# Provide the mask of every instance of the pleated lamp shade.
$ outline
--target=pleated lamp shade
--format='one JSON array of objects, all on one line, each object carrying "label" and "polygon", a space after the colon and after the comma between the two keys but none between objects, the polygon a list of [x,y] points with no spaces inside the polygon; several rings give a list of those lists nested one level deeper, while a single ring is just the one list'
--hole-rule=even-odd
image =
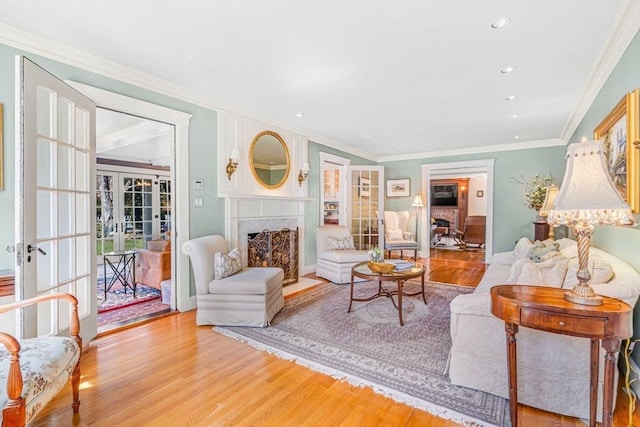
[{"label": "pleated lamp shade", "polygon": [[598,224],[627,225],[635,223],[630,207],[623,199],[615,187],[608,172],[601,141],[586,141],[572,144],[568,148],[566,157],[567,165],[561,187],[547,218],[547,222],[553,225],[565,225],[570,226],[577,225]]},{"label": "pleated lamp shade", "polygon": [[546,192],[545,199],[541,208],[538,214],[543,217],[547,217],[559,192],[559,188],[554,185],[550,185],[552,186],[547,187]]}]

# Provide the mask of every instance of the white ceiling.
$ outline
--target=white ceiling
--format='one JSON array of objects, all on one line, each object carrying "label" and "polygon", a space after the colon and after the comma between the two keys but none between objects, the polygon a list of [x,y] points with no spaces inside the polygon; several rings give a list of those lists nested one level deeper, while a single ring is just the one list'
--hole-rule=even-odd
[{"label": "white ceiling", "polygon": [[[123,1],[1,0],[0,22],[124,66],[117,72],[141,72],[150,75],[139,84],[161,81],[167,89],[199,104],[241,113],[307,134],[313,140],[338,147],[344,146],[371,159],[386,160],[449,150],[472,150],[477,147],[517,144],[541,145],[567,142],[585,110],[585,94],[594,97],[607,75],[601,76],[603,63],[611,62],[611,44],[630,10],[637,14],[636,0],[571,0],[279,1]],[[495,31],[490,24],[500,17],[510,18],[510,25]],[[499,71],[509,65],[516,69],[505,75]],[[612,53],[620,56],[626,45]]]}]

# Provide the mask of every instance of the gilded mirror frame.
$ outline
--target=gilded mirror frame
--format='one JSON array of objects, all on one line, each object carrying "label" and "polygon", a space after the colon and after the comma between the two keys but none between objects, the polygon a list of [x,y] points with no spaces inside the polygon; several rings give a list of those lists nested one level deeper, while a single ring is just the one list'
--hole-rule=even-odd
[{"label": "gilded mirror frame", "polygon": [[[276,189],[282,187],[287,180],[291,169],[291,162],[289,152],[287,145],[281,136],[275,132],[271,131],[263,131],[256,135],[252,141],[249,153],[250,168],[255,180],[263,187],[271,189]],[[286,160],[286,170],[281,180],[275,184],[267,183],[260,177],[256,171],[256,168],[254,164],[254,158],[256,146],[262,136],[271,136],[278,140],[283,148]]]}]

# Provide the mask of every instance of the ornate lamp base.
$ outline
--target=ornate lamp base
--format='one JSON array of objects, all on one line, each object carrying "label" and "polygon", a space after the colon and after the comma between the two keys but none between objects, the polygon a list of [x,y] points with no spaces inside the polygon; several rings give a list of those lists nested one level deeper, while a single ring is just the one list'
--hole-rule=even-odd
[{"label": "ornate lamp base", "polygon": [[585,305],[590,305],[595,306],[602,305],[603,301],[602,297],[596,294],[590,286],[582,284],[577,284],[572,290],[565,292],[565,300],[578,304]]}]

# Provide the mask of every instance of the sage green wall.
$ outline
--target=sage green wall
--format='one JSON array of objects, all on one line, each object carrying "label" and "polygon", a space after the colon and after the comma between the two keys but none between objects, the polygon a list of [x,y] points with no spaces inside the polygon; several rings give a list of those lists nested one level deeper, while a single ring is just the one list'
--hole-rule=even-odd
[{"label": "sage green wall", "polygon": [[[534,235],[533,222],[537,214],[525,205],[524,189],[522,185],[514,182],[514,179],[528,178],[537,174],[542,175],[551,174],[556,184],[560,185],[564,171],[565,164],[564,157],[566,150],[564,146],[554,147],[518,150],[412,160],[388,162],[383,163],[385,170],[385,179],[410,178],[412,196],[421,191],[422,165],[426,164],[495,159],[494,168],[494,187],[486,190],[494,193],[493,230],[494,253],[511,250],[518,239],[523,236],[533,239]],[[385,200],[385,208],[393,210],[411,210],[412,197],[408,198],[390,199]]]},{"label": "sage green wall", "polygon": [[350,160],[352,165],[376,165],[376,163],[366,159],[346,153],[342,151],[309,141],[308,148],[308,162],[310,166],[310,171],[307,179],[308,185],[308,195],[309,199],[306,203],[305,208],[305,229],[308,230],[305,234],[305,256],[304,265],[315,265],[317,258],[316,253],[315,230],[320,223],[320,152],[330,154]]},{"label": "sage green wall", "polygon": [[4,173],[5,183],[4,190],[0,192],[0,220],[4,226],[0,230],[0,269],[14,267],[13,256],[4,251],[5,246],[14,244],[14,233],[13,229],[15,196],[15,170],[14,87],[15,78],[14,55],[23,54],[62,80],[71,80],[75,81],[190,114],[192,115],[189,128],[189,157],[190,183],[183,186],[190,191],[193,178],[201,178],[205,180],[205,189],[202,193],[205,207],[190,209],[190,236],[195,237],[215,233],[224,235],[224,205],[222,200],[217,197],[217,122],[217,112],[179,100],[58,62],[0,44],[0,103],[4,104]]},{"label": "sage green wall", "polygon": [[[640,87],[640,32],[638,32],[630,45],[587,112],[571,139],[572,142],[578,142],[583,135],[592,138],[594,129],[622,98],[627,93]],[[632,266],[636,271],[640,272],[640,225],[633,228],[627,227],[600,226],[596,228],[591,242],[592,246],[600,248],[620,258]],[[640,335],[640,304],[636,304],[634,311],[634,339],[638,339]],[[637,345],[631,356],[636,364],[640,366],[640,350]],[[635,218],[640,223],[640,215],[636,214]]]}]

